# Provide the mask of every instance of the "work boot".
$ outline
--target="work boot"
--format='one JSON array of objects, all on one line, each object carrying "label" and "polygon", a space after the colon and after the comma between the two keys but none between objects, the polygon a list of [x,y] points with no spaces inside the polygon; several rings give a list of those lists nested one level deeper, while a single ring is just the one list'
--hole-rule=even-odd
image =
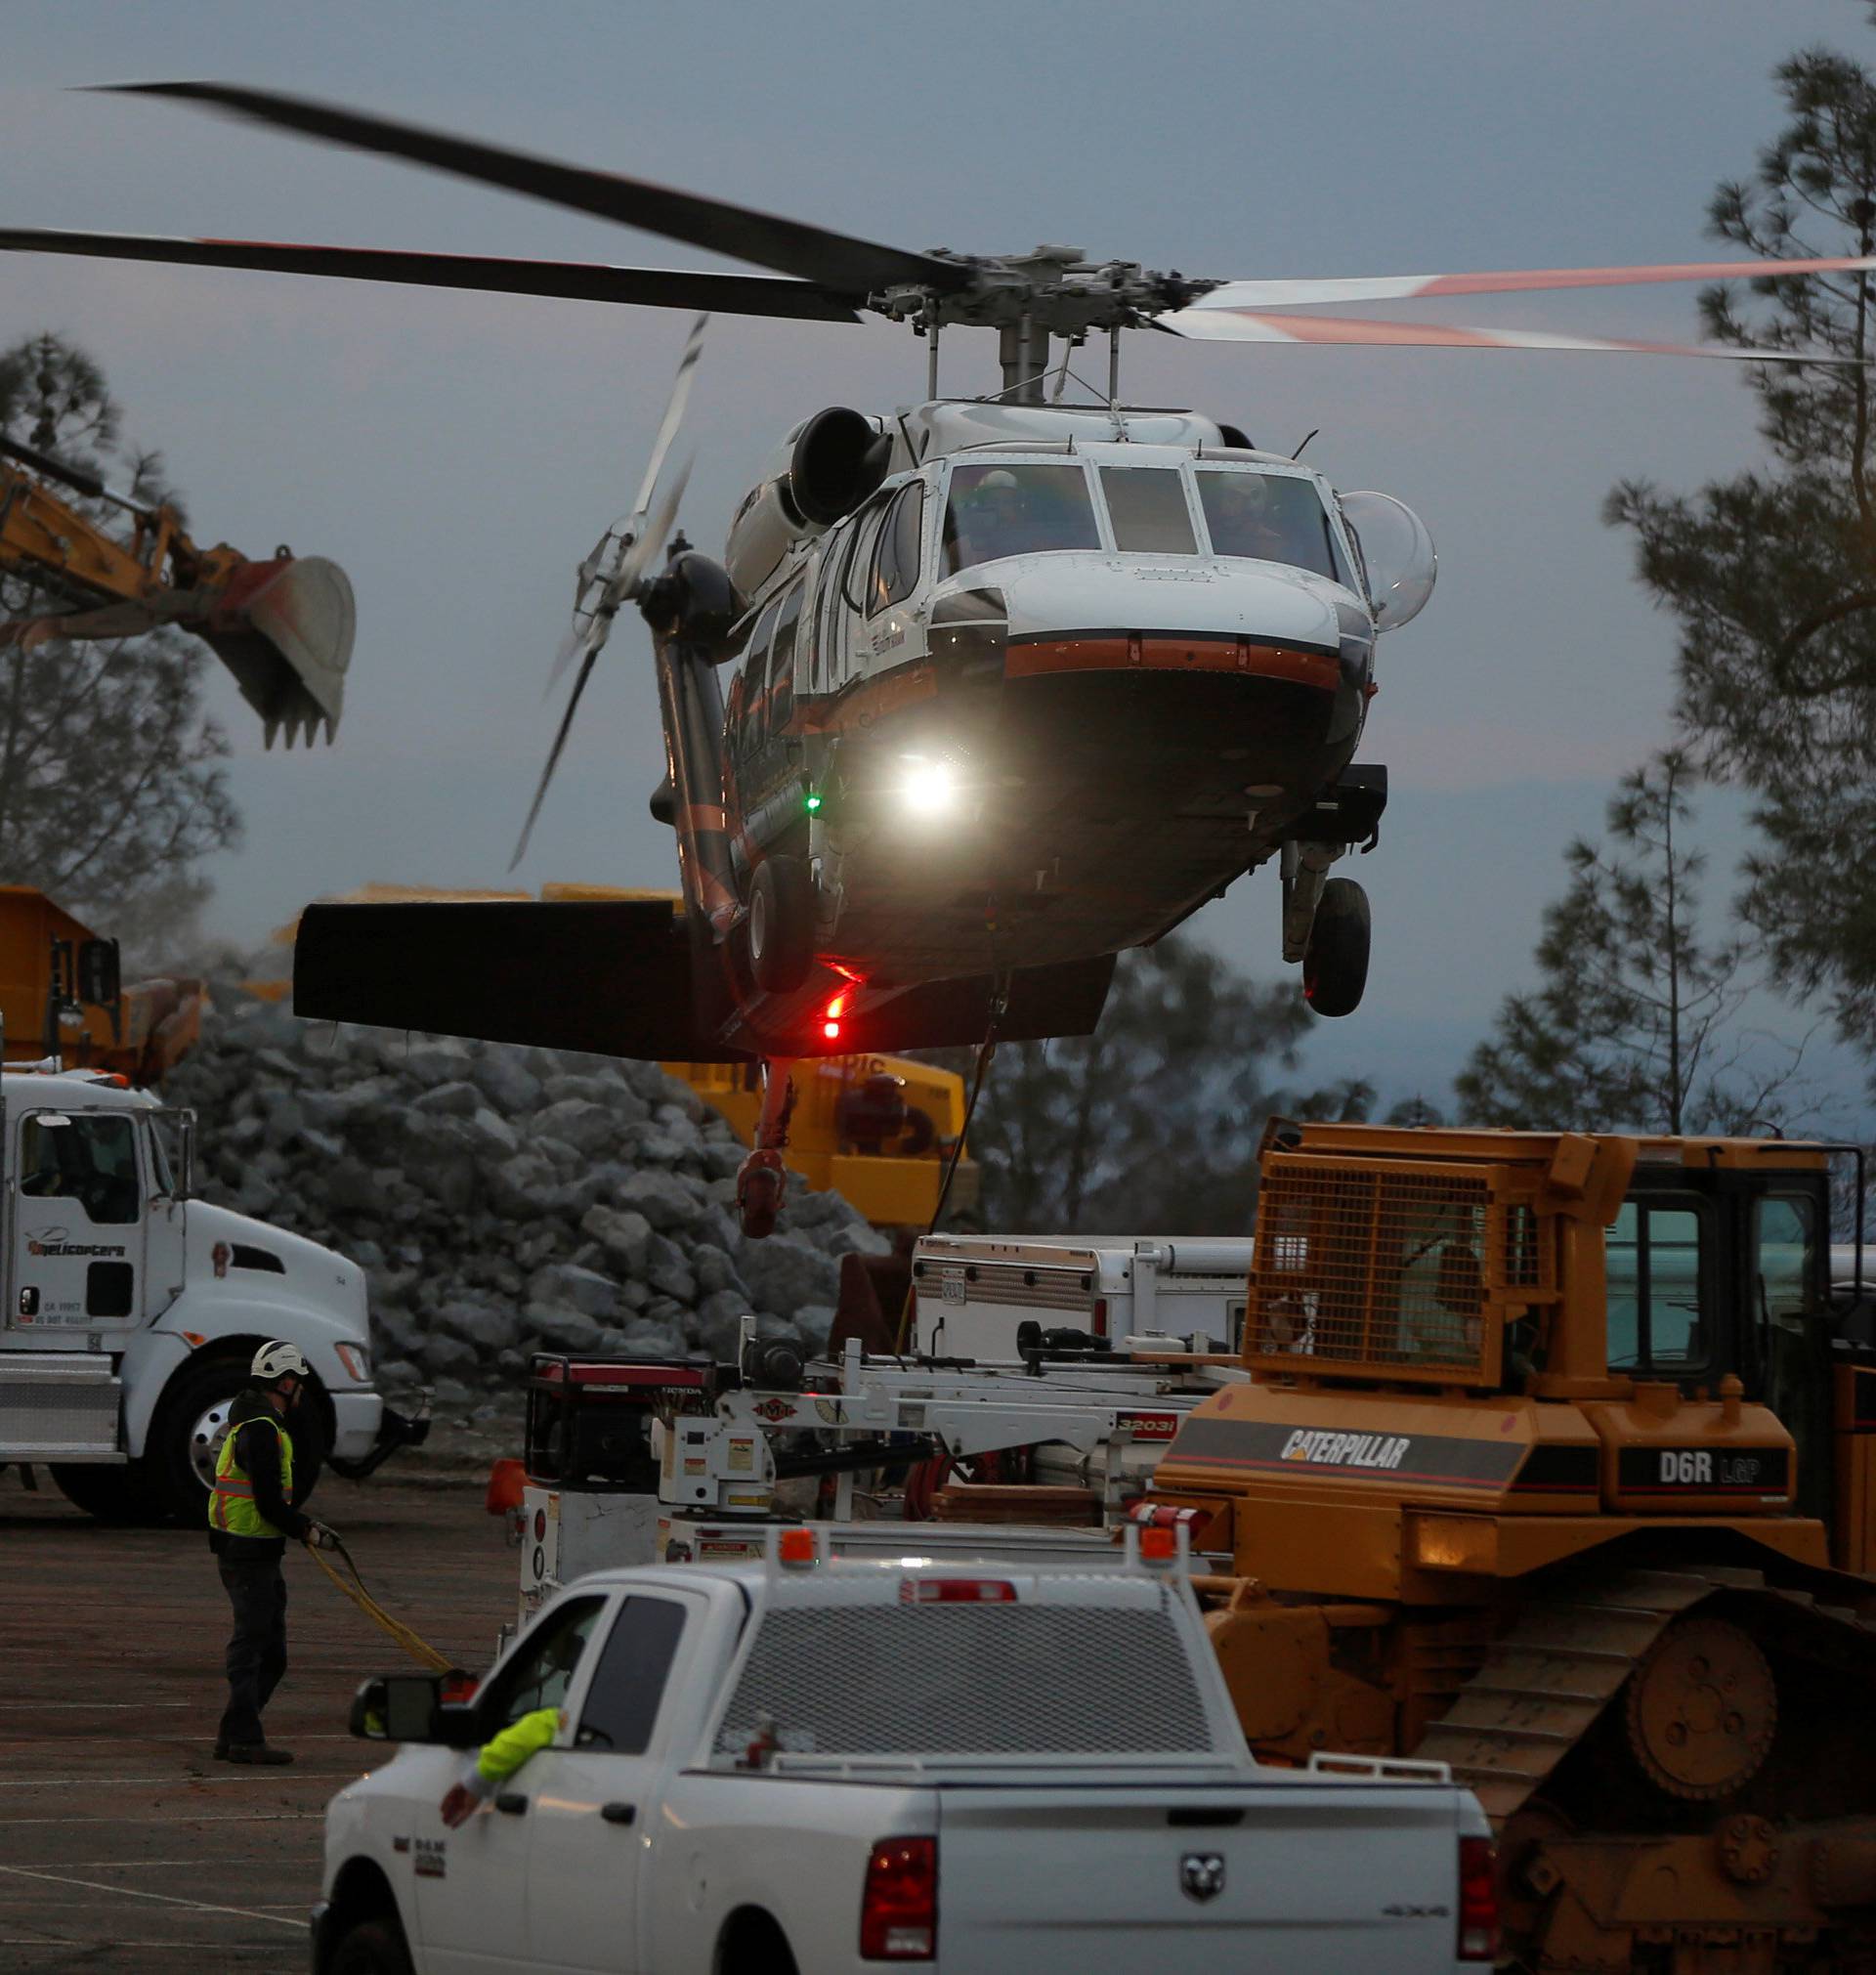
[{"label": "work boot", "polygon": [[213,1751],[213,1759],[220,1761],[229,1761],[229,1743],[225,1738],[218,1738],[214,1744]]},{"label": "work boot", "polygon": [[225,1760],[234,1764],[268,1765],[273,1766],[289,1764],[295,1759],[291,1753],[276,1745],[263,1742],[255,1743],[231,1742],[227,1746]]}]

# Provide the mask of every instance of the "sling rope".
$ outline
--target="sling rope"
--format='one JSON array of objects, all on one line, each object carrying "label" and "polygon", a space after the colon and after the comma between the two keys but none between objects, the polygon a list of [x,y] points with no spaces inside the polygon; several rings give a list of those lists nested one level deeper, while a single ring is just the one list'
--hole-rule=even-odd
[{"label": "sling rope", "polygon": [[445,1673],[454,1670],[454,1663],[422,1639],[413,1629],[385,1610],[367,1591],[351,1554],[341,1541],[334,1544],[351,1573],[351,1582],[342,1576],[320,1548],[305,1545],[314,1560],[336,1587],[343,1593],[412,1658],[436,1672]]}]

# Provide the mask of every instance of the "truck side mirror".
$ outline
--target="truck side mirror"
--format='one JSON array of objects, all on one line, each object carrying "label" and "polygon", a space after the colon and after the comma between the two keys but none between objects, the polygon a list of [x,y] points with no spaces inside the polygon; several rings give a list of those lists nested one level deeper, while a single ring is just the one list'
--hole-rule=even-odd
[{"label": "truck side mirror", "polygon": [[77,954],[76,982],[78,999],[85,1004],[113,1009],[121,998],[120,945],[116,939],[88,938],[79,943]]},{"label": "truck side mirror", "polygon": [[356,1692],[350,1712],[349,1733],[361,1739],[441,1745],[455,1748],[474,1748],[484,1739],[477,1706],[444,1701],[444,1677],[431,1674],[393,1674],[365,1680]]}]

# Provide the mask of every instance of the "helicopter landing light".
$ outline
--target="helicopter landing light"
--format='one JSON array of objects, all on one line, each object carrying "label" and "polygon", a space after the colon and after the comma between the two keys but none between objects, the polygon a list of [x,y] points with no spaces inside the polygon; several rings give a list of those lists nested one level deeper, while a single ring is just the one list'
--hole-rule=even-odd
[{"label": "helicopter landing light", "polygon": [[910,755],[900,789],[906,807],[921,817],[934,817],[948,813],[955,807],[959,792],[956,774],[950,762]]}]

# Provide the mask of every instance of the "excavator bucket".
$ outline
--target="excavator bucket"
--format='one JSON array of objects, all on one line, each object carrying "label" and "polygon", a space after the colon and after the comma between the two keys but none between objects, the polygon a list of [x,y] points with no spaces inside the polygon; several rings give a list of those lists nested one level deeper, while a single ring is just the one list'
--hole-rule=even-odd
[{"label": "excavator bucket", "polygon": [[189,623],[229,666],[244,698],[262,718],[268,747],[282,730],[289,749],[302,732],[311,744],[322,722],[330,742],[342,709],[344,678],[353,646],[356,618],[351,582],[339,565],[320,557],[281,558],[269,562],[244,562],[234,571],[205,618]]}]

